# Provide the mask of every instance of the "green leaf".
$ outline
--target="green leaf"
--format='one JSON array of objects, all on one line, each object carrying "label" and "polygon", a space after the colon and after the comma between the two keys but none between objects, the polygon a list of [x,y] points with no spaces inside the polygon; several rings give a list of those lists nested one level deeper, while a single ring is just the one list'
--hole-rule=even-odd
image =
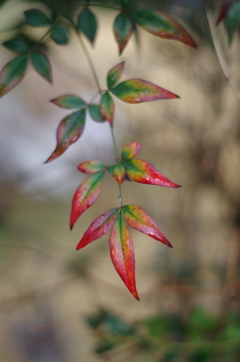
[{"label": "green leaf", "polygon": [[30,48],[26,42],[20,39],[13,39],[8,41],[7,41],[2,44],[5,47],[9,50],[18,53],[26,53],[30,51]]},{"label": "green leaf", "polygon": [[4,96],[6,94],[19,84],[24,77],[26,73],[28,61],[28,57],[27,55],[23,55],[13,59],[4,66],[0,74],[0,97]]},{"label": "green leaf", "polygon": [[115,165],[109,166],[108,169],[109,173],[113,176],[118,183],[123,183],[126,177],[126,171],[124,166],[122,162],[120,162]]},{"label": "green leaf", "polygon": [[130,39],[134,29],[134,26],[132,22],[125,14],[121,13],[115,18],[115,19],[113,27],[115,39],[119,47],[119,55],[121,55],[127,44]]},{"label": "green leaf", "polygon": [[115,110],[114,102],[111,96],[108,92],[105,92],[102,96],[100,100],[100,110],[102,117],[110,123],[110,125],[113,125],[114,110]]},{"label": "green leaf", "polygon": [[121,0],[121,5],[123,8],[127,8],[130,7],[133,2],[133,0]]},{"label": "green leaf", "polygon": [[131,15],[134,19],[143,29],[152,34],[159,37],[167,39],[176,40],[181,42],[192,47],[196,48],[196,43],[190,34],[175,20],[169,16],[165,14],[158,11],[150,10],[144,10],[138,11],[131,12]]},{"label": "green leaf", "polygon": [[103,119],[103,118],[100,111],[100,106],[97,104],[92,104],[88,106],[89,113],[92,120],[96,122],[101,123],[105,122],[107,120]]},{"label": "green leaf", "polygon": [[97,24],[97,20],[94,14],[87,8],[86,8],[79,14],[78,21],[78,29],[84,33],[84,34],[93,45],[95,38],[97,30],[98,25]]},{"label": "green leaf", "polygon": [[114,95],[123,101],[129,103],[138,103],[157,100],[164,99],[168,99],[179,98],[178,96],[150,82],[140,79],[132,79],[122,82],[110,90]]},{"label": "green leaf", "polygon": [[118,83],[122,75],[124,68],[124,66],[125,62],[123,61],[115,66],[108,72],[107,77],[107,82],[108,88],[111,88]]},{"label": "green leaf", "polygon": [[56,105],[61,108],[68,109],[81,109],[85,107],[86,105],[85,101],[79,97],[75,95],[64,95],[51,100],[49,101],[53,103]]},{"label": "green leaf", "polygon": [[34,27],[43,27],[51,24],[51,22],[47,16],[40,10],[36,9],[31,9],[24,12],[24,14],[26,19],[26,23],[31,26]]},{"label": "green leaf", "polygon": [[239,1],[232,5],[232,6],[228,12],[226,18],[226,26],[228,35],[229,43],[231,43],[233,38],[233,36],[240,23],[240,1]]},{"label": "green leaf", "polygon": [[83,132],[85,127],[86,113],[85,107],[84,109],[74,112],[69,115],[62,120],[59,125],[57,131],[57,145],[52,155],[44,162],[47,163],[53,161],[61,155],[67,150],[69,146],[76,142],[81,136]]},{"label": "green leaf", "polygon": [[56,44],[60,45],[64,45],[68,44],[69,40],[68,35],[66,31],[63,27],[58,26],[54,26],[51,33],[51,38]]},{"label": "green leaf", "polygon": [[52,83],[52,76],[51,65],[47,57],[42,53],[38,52],[34,52],[31,57],[34,69],[45,79],[49,82]]}]

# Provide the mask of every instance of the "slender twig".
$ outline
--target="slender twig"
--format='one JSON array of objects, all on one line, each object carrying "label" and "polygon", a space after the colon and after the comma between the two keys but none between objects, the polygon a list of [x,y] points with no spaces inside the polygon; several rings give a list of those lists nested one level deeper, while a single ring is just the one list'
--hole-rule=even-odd
[{"label": "slender twig", "polygon": [[[76,31],[77,35],[89,64],[99,92],[100,93],[102,93],[103,92],[100,86],[97,74],[94,67],[93,63],[86,47],[81,37],[78,32],[78,31],[73,22],[71,22],[73,26],[75,31]],[[112,126],[110,125],[111,134],[113,145],[115,156],[116,160],[118,160],[118,154],[115,136],[113,130]],[[122,202],[123,198],[122,197],[122,191],[121,184],[119,184],[119,194],[120,192],[119,198],[119,202],[121,203],[121,207],[123,205]],[[96,97],[95,95],[94,100]]]},{"label": "slender twig", "polygon": [[217,43],[216,35],[214,30],[212,22],[210,20],[206,6],[204,0],[202,0],[203,8],[205,13],[207,24],[207,25],[212,41],[215,51],[218,61],[220,65],[221,70],[227,81],[237,96],[240,98],[240,93],[235,87],[232,82],[231,75],[226,64],[220,51],[219,46]]},{"label": "slender twig", "polygon": [[98,89],[100,94],[102,92],[98,79],[93,63],[90,56],[84,43],[80,35],[78,35],[78,38],[80,42],[86,56],[94,78]]}]

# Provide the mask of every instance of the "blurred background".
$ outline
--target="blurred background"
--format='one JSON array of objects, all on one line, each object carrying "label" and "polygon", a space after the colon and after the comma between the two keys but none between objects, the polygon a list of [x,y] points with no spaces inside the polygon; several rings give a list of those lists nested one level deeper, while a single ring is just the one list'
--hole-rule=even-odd
[{"label": "blurred background", "polygon": [[[95,7],[90,8],[97,16],[99,28],[94,48],[84,39],[87,48],[92,58],[102,89],[106,88],[106,75],[109,69],[121,61],[126,61],[122,79],[141,78],[150,81],[179,95],[181,99],[130,105],[116,99],[115,133],[119,150],[131,141],[143,144],[139,157],[151,163],[174,182],[181,185],[182,189],[171,189],[128,182],[123,183],[123,200],[125,204],[136,204],[144,208],[155,221],[173,245],[171,249],[135,230],[131,230],[135,248],[137,286],[141,301],[137,302],[126,289],[110,261],[107,235],[76,252],[76,245],[94,218],[118,204],[118,186],[109,174],[105,176],[102,192],[95,204],[82,215],[71,233],[69,223],[72,195],[85,177],[76,168],[79,163],[91,159],[97,159],[105,164],[110,164],[115,160],[108,123],[95,123],[89,117],[83,137],[54,162],[42,165],[55,148],[56,129],[59,123],[69,112],[54,106],[49,100],[64,94],[76,94],[89,102],[98,92],[87,61],[77,37],[69,29],[70,43],[66,46],[58,46],[49,38],[45,44],[52,67],[54,84],[50,85],[30,67],[24,81],[0,100],[0,297],[0,362],[29,361],[33,362],[76,361],[186,362],[218,361],[235,362],[240,361],[240,312],[239,307],[240,285],[240,113],[239,98],[223,75],[209,32],[209,23],[223,66],[227,68],[235,87],[240,89],[239,57],[240,53],[238,32],[229,48],[223,24],[214,27],[220,2],[207,2],[208,25],[203,1],[135,1],[137,9],[151,8],[167,12],[184,24],[198,43],[197,51],[180,43],[156,38],[138,28],[138,37],[133,37],[120,58],[111,25],[119,11]],[[0,9],[1,43],[13,37],[26,9],[37,7],[46,10],[45,4],[25,1],[5,1]],[[22,25],[21,30],[38,40],[45,30]],[[1,46],[0,68],[13,58],[13,53]]]}]

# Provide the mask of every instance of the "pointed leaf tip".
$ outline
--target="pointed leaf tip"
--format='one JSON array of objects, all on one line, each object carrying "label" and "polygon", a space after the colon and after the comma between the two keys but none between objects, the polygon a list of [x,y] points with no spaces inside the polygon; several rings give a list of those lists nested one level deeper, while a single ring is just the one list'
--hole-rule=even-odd
[{"label": "pointed leaf tip", "polygon": [[81,136],[83,132],[85,127],[85,123],[86,109],[83,109],[72,113],[63,119],[60,123],[57,129],[57,145],[52,155],[44,162],[46,163],[50,162],[54,160],[63,154],[69,147],[71,145],[77,141]]},{"label": "pointed leaf tip", "polygon": [[136,205],[126,205],[124,206],[123,207],[123,214],[126,221],[131,227],[163,243],[169,247],[173,247],[172,246],[168,240],[161,231],[156,224],[146,212],[140,207]]},{"label": "pointed leaf tip", "polygon": [[121,77],[124,70],[124,68],[125,62],[123,61],[115,66],[108,72],[107,77],[107,82],[108,88],[111,88],[118,83]]},{"label": "pointed leaf tip", "polygon": [[138,159],[129,159],[124,161],[124,165],[126,169],[127,174],[131,180],[141,183],[161,186],[175,188],[179,188],[179,185],[178,185],[174,183],[162,174],[153,166],[149,163],[145,161]]},{"label": "pointed leaf tip", "polygon": [[125,160],[135,157],[140,151],[141,147],[141,144],[136,142],[134,142],[125,146],[122,150],[122,159]]},{"label": "pointed leaf tip", "polygon": [[135,262],[134,249],[133,242],[128,229],[125,224],[121,211],[118,216],[115,222],[111,231],[109,242],[111,260],[117,272],[121,278],[128,289],[135,298],[139,300],[138,294],[136,289],[135,272]]},{"label": "pointed leaf tip", "polygon": [[123,101],[129,103],[138,103],[158,100],[167,99],[171,99],[180,98],[177,95],[150,82],[140,79],[129,79],[131,80],[124,81],[119,84],[110,90],[117,97]]},{"label": "pointed leaf tip", "polygon": [[84,234],[77,246],[76,249],[79,250],[91,242],[101,237],[107,233],[110,230],[114,223],[117,218],[119,212],[119,208],[114,208],[101,215],[94,220]]},{"label": "pointed leaf tip", "polygon": [[134,26],[132,22],[125,14],[121,13],[115,18],[115,19],[113,27],[114,35],[119,48],[119,54],[120,56],[128,43],[132,35],[134,28]]},{"label": "pointed leaf tip", "polygon": [[50,102],[61,108],[72,110],[75,109],[81,109],[87,106],[84,100],[79,97],[75,95],[64,95],[51,100],[50,101]]},{"label": "pointed leaf tip", "polygon": [[134,19],[143,29],[152,34],[159,37],[172,40],[176,40],[181,42],[194,48],[198,47],[197,46],[195,41],[189,33],[175,20],[169,16],[165,14],[158,11],[150,10],[143,10],[141,11],[137,11],[131,12],[131,15]]},{"label": "pointed leaf tip", "polygon": [[84,173],[91,174],[96,173],[105,169],[105,165],[104,165],[100,162],[96,160],[90,160],[82,163],[77,166],[77,169]]},{"label": "pointed leaf tip", "polygon": [[82,214],[85,211],[95,202],[99,195],[100,194],[103,178],[105,171],[101,171],[93,175],[81,183],[77,190],[76,191],[73,197],[72,204],[71,216],[70,221],[70,229],[72,229],[74,225],[77,220]]}]

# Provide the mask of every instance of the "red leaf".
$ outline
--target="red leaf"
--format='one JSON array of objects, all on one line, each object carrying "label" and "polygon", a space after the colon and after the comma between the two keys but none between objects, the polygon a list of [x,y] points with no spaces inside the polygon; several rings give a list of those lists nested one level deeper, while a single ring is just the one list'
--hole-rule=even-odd
[{"label": "red leaf", "polygon": [[22,55],[13,59],[6,64],[1,71],[0,76],[0,98],[9,92],[21,82],[25,75],[27,70],[28,59],[28,55]]},{"label": "red leaf", "polygon": [[102,182],[105,171],[101,171],[101,172],[95,174],[90,177],[81,183],[79,187],[76,191],[73,198],[72,203],[72,207],[70,225],[71,230],[77,220],[85,210],[89,208],[96,200],[99,195],[101,190]]},{"label": "red leaf", "polygon": [[84,173],[91,174],[97,173],[105,168],[105,165],[104,165],[100,162],[96,160],[90,160],[82,163],[77,166],[78,170],[79,170]]},{"label": "red leaf", "polygon": [[124,161],[124,164],[127,174],[131,180],[135,181],[135,182],[147,184],[164,186],[166,187],[177,188],[181,187],[173,182],[163,175],[157,170],[149,163],[145,161],[138,159],[131,159]]},{"label": "red leaf", "polygon": [[94,220],[84,234],[82,238],[77,246],[77,250],[81,249],[82,248],[91,242],[101,237],[107,233],[110,230],[118,216],[119,208],[114,208],[101,215]]},{"label": "red leaf", "polygon": [[64,153],[68,148],[71,145],[77,141],[81,136],[83,132],[85,127],[85,123],[86,109],[83,109],[72,113],[63,119],[60,123],[57,130],[57,145],[54,151],[50,157],[44,162],[47,163],[54,160]]},{"label": "red leaf", "polygon": [[124,166],[122,162],[119,162],[118,164],[111,166],[108,167],[108,169],[109,173],[113,176],[118,183],[123,183],[126,177],[126,171]]},{"label": "red leaf", "polygon": [[112,262],[116,270],[126,286],[135,298],[139,300],[138,294],[136,289],[135,274],[135,262],[133,242],[128,229],[126,226],[122,216],[122,212],[120,212],[116,221],[111,231],[109,242],[110,250],[110,254]]},{"label": "red leaf", "polygon": [[237,1],[235,0],[223,0],[222,3],[221,7],[216,23],[217,26],[226,16],[230,7]]},{"label": "red leaf", "polygon": [[136,142],[134,142],[125,146],[122,150],[122,159],[125,160],[135,157],[140,151],[141,147],[141,144]]},{"label": "red leaf", "polygon": [[172,246],[153,220],[151,218],[141,207],[134,205],[126,205],[124,206],[123,207],[123,214],[125,219],[130,226],[135,229],[159,241],[172,248]]}]

